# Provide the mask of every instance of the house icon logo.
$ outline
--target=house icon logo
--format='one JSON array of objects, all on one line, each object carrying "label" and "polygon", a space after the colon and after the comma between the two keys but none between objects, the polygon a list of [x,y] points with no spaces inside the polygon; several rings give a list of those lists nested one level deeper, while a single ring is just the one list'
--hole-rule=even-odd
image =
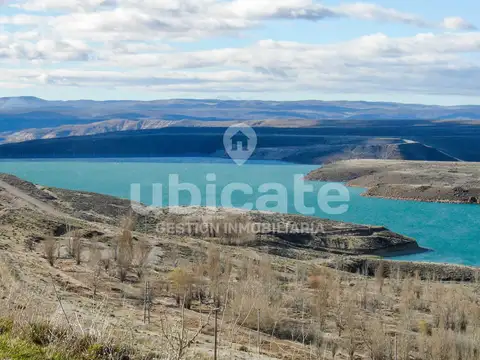
[{"label": "house icon logo", "polygon": [[223,140],[226,153],[230,156],[232,160],[240,166],[244,164],[252,155],[257,145],[257,137],[253,128],[243,122],[239,124],[236,124],[229,127],[224,134]]}]

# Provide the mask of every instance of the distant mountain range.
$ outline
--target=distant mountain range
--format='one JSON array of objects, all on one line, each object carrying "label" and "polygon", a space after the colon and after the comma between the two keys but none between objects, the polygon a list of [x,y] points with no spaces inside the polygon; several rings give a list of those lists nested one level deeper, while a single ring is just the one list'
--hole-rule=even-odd
[{"label": "distant mountain range", "polygon": [[78,100],[74,101],[49,101],[34,97],[0,97],[0,142],[16,142],[28,140],[99,134],[114,131],[153,129],[175,126],[189,127],[224,126],[237,122],[248,122],[254,126],[291,127],[315,127],[335,120],[335,125],[355,123],[357,121],[384,121],[415,120],[421,122],[426,120],[435,121],[467,121],[480,119],[480,106],[455,106],[449,107],[409,104],[371,102],[323,101],[296,101],[282,102],[278,101],[202,100],[109,101]]}]

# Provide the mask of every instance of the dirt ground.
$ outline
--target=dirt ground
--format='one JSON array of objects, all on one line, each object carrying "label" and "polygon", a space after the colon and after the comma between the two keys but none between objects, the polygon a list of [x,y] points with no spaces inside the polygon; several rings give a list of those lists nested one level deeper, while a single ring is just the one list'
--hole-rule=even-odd
[{"label": "dirt ground", "polygon": [[480,163],[462,162],[438,162],[383,160],[348,160],[329,164],[312,172],[306,177],[310,180],[346,182],[348,186],[368,188],[364,196],[379,197],[397,199],[436,202],[467,203],[480,203]]}]

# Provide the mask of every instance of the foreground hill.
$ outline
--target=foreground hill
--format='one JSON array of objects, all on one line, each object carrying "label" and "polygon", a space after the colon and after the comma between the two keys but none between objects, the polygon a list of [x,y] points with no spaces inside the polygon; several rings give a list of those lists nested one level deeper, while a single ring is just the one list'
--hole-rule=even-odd
[{"label": "foreground hill", "polygon": [[[380,227],[348,224],[318,219],[267,213],[195,208],[188,214],[176,209],[151,210],[137,204],[135,217],[128,214],[131,205],[128,201],[101,195],[38,186],[9,175],[2,175],[0,184],[0,357],[7,359],[58,360],[157,360],[211,359],[216,349],[218,359],[358,359],[414,359],[477,360],[479,351],[480,308],[478,302],[478,269],[468,267],[387,261],[343,253],[361,253],[398,248],[399,244],[416,245],[414,241]],[[215,226],[189,231],[177,226],[198,221],[210,224],[237,224],[290,222],[315,224],[316,232],[216,232]],[[173,232],[160,231],[162,222],[175,224]],[[469,281],[460,284],[438,282],[439,279]],[[325,237],[317,236],[322,228]]]},{"label": "foreground hill", "polygon": [[368,189],[364,196],[370,196],[398,199],[437,202],[466,203],[480,203],[480,163],[450,162],[426,162],[383,160],[349,160],[329,164],[308,174],[307,179],[312,180],[347,182],[348,186],[364,187]]}]

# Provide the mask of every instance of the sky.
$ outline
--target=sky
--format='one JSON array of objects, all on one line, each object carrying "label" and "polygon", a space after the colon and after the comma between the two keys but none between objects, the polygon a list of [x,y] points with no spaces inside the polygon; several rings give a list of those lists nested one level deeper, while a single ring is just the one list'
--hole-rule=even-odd
[{"label": "sky", "polygon": [[133,99],[146,100],[172,98],[247,99],[280,100],[361,100],[448,105],[480,103],[480,3],[476,0],[378,0],[374,2],[295,0],[0,0],[0,96],[36,96],[51,100],[84,99]]}]

